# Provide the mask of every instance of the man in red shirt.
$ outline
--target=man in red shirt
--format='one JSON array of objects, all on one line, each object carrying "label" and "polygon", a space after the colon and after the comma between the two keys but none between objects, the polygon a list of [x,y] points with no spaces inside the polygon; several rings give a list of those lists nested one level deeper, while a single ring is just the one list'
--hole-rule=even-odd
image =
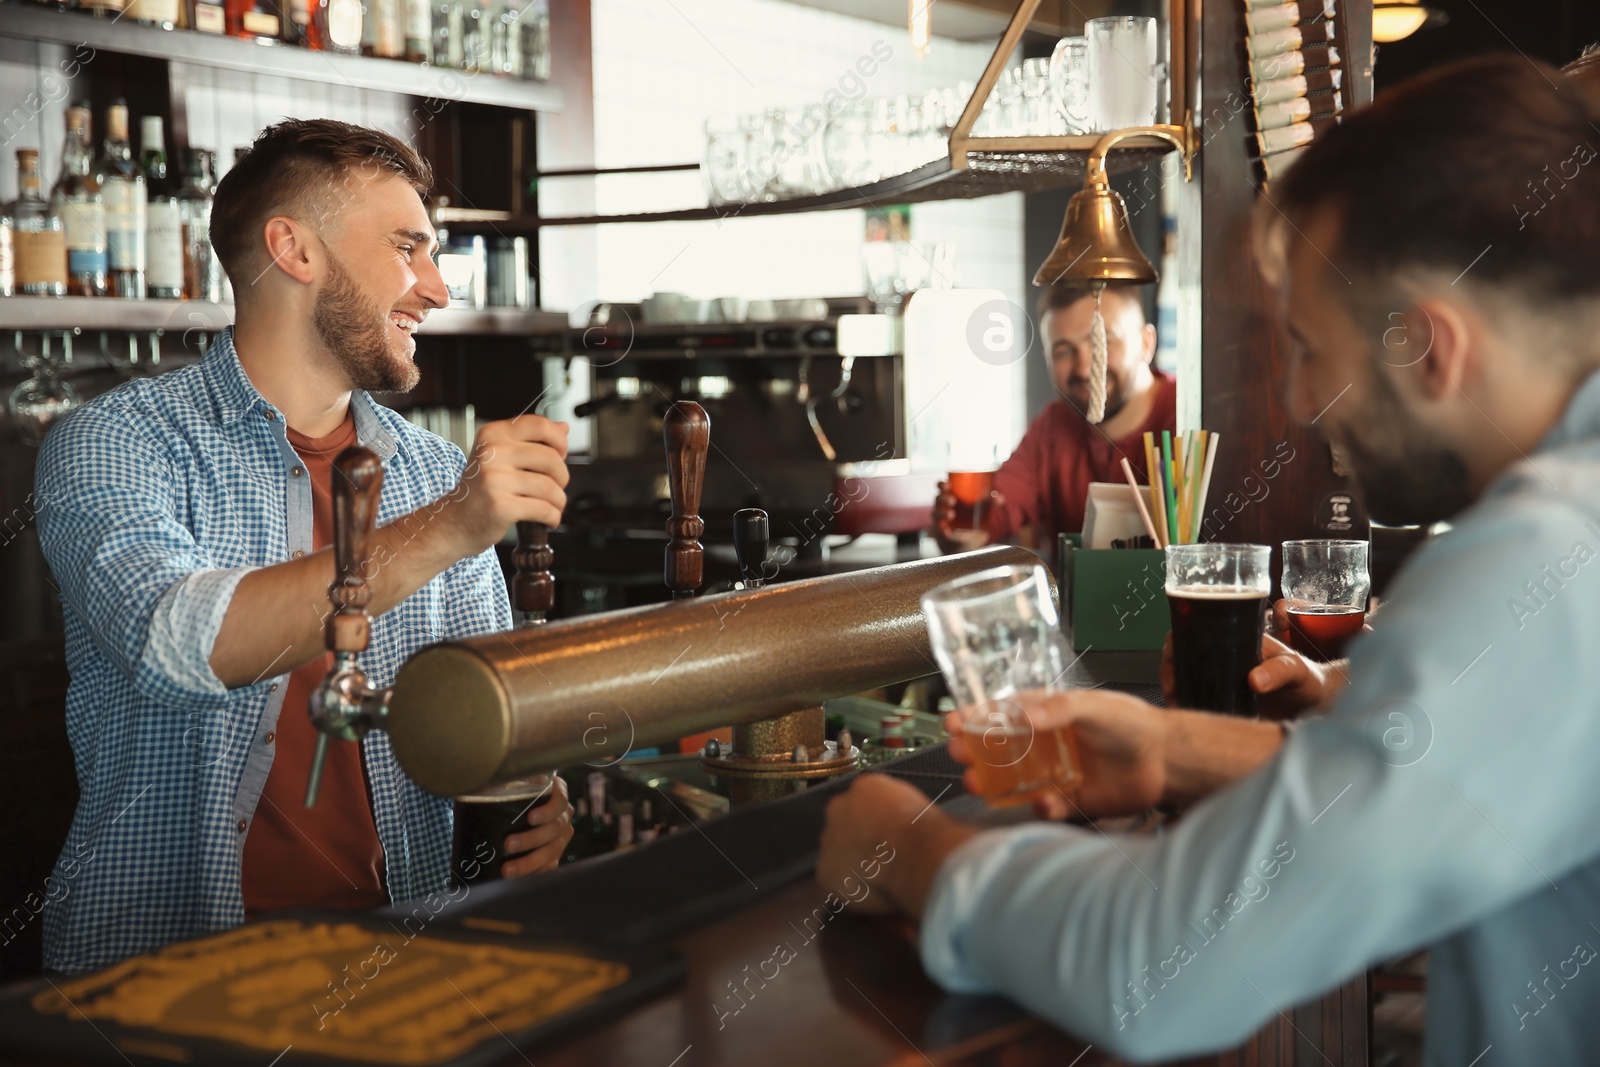
[{"label": "man in red shirt", "polygon": [[1139,480],[1146,478],[1143,432],[1175,429],[1176,379],[1151,366],[1156,347],[1156,328],[1145,321],[1139,289],[1107,288],[1101,302],[1107,337],[1106,418],[1098,425],[1089,424],[1083,413],[1089,407],[1091,354],[1090,339],[1094,302],[1090,290],[1058,286],[1047,289],[1040,299],[1041,329],[1053,384],[1062,398],[1049,403],[1032,422],[1014,453],[995,474],[993,496],[981,529],[957,528],[954,501],[943,485],[935,510],[935,535],[944,551],[968,551],[999,540],[1014,540],[1034,548],[1053,545],[1056,533],[1081,531],[1090,482],[1125,482],[1120,460],[1127,458]]}]

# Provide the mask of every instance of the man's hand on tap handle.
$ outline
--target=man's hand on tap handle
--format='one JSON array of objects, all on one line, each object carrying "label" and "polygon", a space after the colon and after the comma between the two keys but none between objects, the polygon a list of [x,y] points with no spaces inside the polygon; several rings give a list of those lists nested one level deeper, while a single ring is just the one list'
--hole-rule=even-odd
[{"label": "man's hand on tap handle", "polygon": [[[438,499],[375,530],[367,540],[365,575],[372,597],[367,609],[373,617],[382,615],[456,562],[492,547],[518,520],[558,525],[566,502],[568,425],[531,414],[482,426],[458,485]],[[208,661],[217,678],[228,688],[247,686],[294,670],[324,653],[324,623],[330,609],[327,590],[335,575],[332,551],[324,549],[250,572],[237,584]]]},{"label": "man's hand on tap handle", "polygon": [[566,504],[568,425],[531,414],[487,424],[479,429],[471,455],[456,489],[449,495],[448,520],[461,539],[461,557],[471,556],[497,543],[516,521],[531,521],[557,527]]}]

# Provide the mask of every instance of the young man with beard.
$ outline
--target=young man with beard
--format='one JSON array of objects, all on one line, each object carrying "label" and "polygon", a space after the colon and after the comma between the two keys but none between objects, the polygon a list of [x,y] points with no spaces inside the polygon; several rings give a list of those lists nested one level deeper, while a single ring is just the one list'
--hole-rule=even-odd
[{"label": "young man with beard", "polygon": [[1233,1046],[1274,1016],[1389,958],[1429,947],[1427,1063],[1584,1064],[1592,1061],[1600,1026],[1588,988],[1600,944],[1600,790],[1592,764],[1600,736],[1600,406],[1600,107],[1553,70],[1520,57],[1493,57],[1447,67],[1387,93],[1317,141],[1275,189],[1257,224],[1266,274],[1281,286],[1294,353],[1287,393],[1293,416],[1316,423],[1350,458],[1372,516],[1385,522],[1453,523],[1405,565],[1370,636],[1353,644],[1349,681],[1327,712],[1296,727],[1152,707],[1128,696],[1092,691],[1023,697],[1035,729],[1073,728],[1084,775],[1072,798],[1087,815],[1134,812],[1162,801],[1191,808],[1163,837],[1120,838],[1044,823],[981,833],[929,808],[920,790],[871,774],[830,805],[818,876],[830,889],[885,840],[898,850],[874,897],[922,919],[922,955],[931,974],[951,990],[999,990],[1119,1056],[1155,1060]]},{"label": "young man with beard", "polygon": [[[382,132],[321,119],[272,125],[221,182],[215,197],[210,237],[236,292],[236,325],[222,333],[196,366],[126,384],[86,405],[50,433],[38,460],[39,535],[63,600],[70,679],[67,714],[81,797],[56,875],[69,891],[45,910],[46,967],[73,973],[287,907],[367,908],[427,896],[449,884],[452,801],[425,793],[402,772],[383,733],[331,745],[317,808],[302,806],[315,734],[306,702],[332,660],[323,647],[332,561],[331,461],[357,442],[384,461],[384,480],[371,557],[387,561],[370,575],[372,642],[361,662],[375,684],[388,684],[411,652],[431,642],[509,628],[511,611],[493,546],[517,520],[558,524],[565,503],[567,426],[531,414],[481,428],[471,456],[372,401],[369,391],[409,391],[418,381],[413,330],[449,297],[433,259],[435,239],[422,199],[432,182],[428,166],[407,146]],[[572,831],[564,792],[529,814],[530,828],[507,838],[508,877],[554,868]]]},{"label": "young man with beard", "polygon": [[1091,330],[1094,302],[1091,292],[1082,288],[1057,286],[1047,289],[1040,299],[1040,324],[1052,383],[1059,395],[1036,416],[1018,446],[994,476],[994,494],[982,529],[956,528],[954,499],[943,484],[935,509],[935,535],[944,551],[966,551],[1013,537],[1038,547],[1053,548],[1056,534],[1082,530],[1089,483],[1125,481],[1119,462],[1127,457],[1138,479],[1146,478],[1142,433],[1176,428],[1176,379],[1152,367],[1157,341],[1155,327],[1145,321],[1139,289],[1108,288],[1101,297],[1107,337],[1106,418],[1092,426],[1083,414],[1090,406]]}]

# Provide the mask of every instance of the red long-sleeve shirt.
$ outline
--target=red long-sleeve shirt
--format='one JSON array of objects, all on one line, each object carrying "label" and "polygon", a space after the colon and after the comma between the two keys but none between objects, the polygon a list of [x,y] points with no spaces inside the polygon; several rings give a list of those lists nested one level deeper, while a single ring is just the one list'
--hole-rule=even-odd
[{"label": "red long-sleeve shirt", "polygon": [[1174,430],[1176,421],[1176,379],[1155,369],[1155,400],[1145,421],[1125,436],[1111,441],[1062,398],[1049,403],[1032,422],[1014,453],[999,469],[994,486],[1004,497],[1005,505],[993,513],[988,529],[995,538],[1012,537],[1022,526],[1031,526],[1053,538],[1056,533],[1082,531],[1088,487],[1091,482],[1126,482],[1119,462],[1126,456],[1141,484],[1147,476],[1142,434],[1148,431]]}]

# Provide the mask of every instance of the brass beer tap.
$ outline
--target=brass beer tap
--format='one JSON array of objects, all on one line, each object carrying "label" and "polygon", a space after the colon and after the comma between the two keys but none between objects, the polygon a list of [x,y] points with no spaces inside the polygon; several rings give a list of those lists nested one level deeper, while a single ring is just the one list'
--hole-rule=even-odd
[{"label": "brass beer tap", "polygon": [[334,547],[336,575],[327,592],[333,608],[325,627],[326,646],[334,655],[334,666],[310,697],[310,718],[319,731],[304,803],[307,808],[315,807],[330,737],[357,742],[370,730],[384,726],[391,689],[373,687],[356,659],[370,643],[371,620],[366,608],[373,594],[366,581],[367,545],[375,523],[383,478],[382,464],[372,451],[358,445],[346,449],[334,460],[332,480]]}]

